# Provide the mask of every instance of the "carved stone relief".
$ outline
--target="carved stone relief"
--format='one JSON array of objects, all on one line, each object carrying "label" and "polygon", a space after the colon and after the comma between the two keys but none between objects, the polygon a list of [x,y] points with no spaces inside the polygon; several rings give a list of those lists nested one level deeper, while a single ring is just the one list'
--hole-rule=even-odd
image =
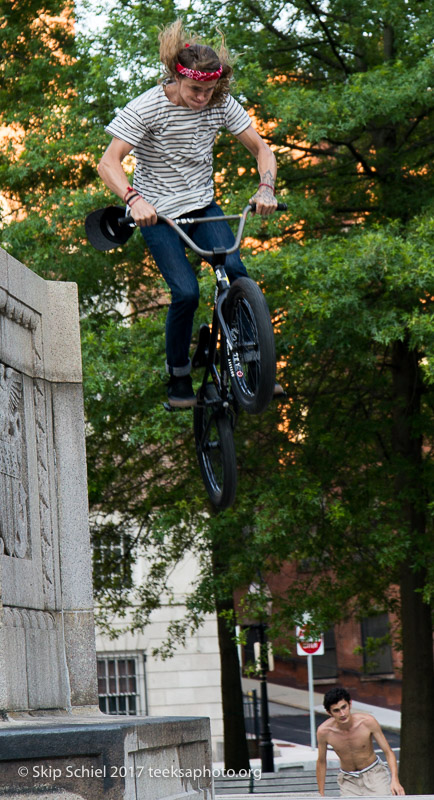
[{"label": "carved stone relief", "polygon": [[43,376],[41,319],[39,314],[0,288],[0,314],[20,327],[28,330],[31,337],[33,362],[33,404],[35,419],[37,471],[31,482],[32,489],[26,479],[23,458],[25,448],[23,394],[23,377],[19,372],[0,363],[0,553],[17,558],[31,558],[31,542],[29,518],[29,492],[38,491],[42,561],[42,585],[44,600],[48,607],[55,607],[55,590],[53,540],[49,485],[49,434],[47,428],[47,393]]},{"label": "carved stone relief", "polygon": [[28,550],[28,501],[25,480],[24,455],[25,445],[23,431],[22,397],[23,391],[22,376],[14,370],[0,363],[0,553],[4,553],[12,557],[24,558]]},{"label": "carved stone relief", "polygon": [[13,321],[18,323],[21,326],[29,329],[33,331],[36,329],[39,319],[38,314],[15,298],[8,294],[5,289],[0,288],[0,312]]},{"label": "carved stone relief", "polygon": [[46,389],[44,381],[38,379],[34,380],[34,399],[38,477],[40,526],[41,534],[43,590],[45,600],[50,607],[54,607],[55,601],[53,539],[49,489],[48,440],[46,414]]},{"label": "carved stone relief", "polygon": [[11,627],[28,629],[49,630],[54,630],[56,627],[55,619],[52,613],[39,610],[15,608],[4,606],[4,623],[6,627]]}]

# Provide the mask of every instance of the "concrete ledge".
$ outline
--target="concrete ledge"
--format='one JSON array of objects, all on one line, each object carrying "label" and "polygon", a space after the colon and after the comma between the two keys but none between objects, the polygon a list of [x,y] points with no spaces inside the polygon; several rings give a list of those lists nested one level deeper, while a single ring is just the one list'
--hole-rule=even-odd
[{"label": "concrete ledge", "polygon": [[[252,796],[257,800],[295,800],[295,798],[308,797],[319,797],[318,792],[290,794],[292,793],[279,793],[275,794],[271,793],[256,793],[252,794],[224,794],[224,800],[252,800]],[[434,795],[406,795],[406,800],[433,800]],[[377,800],[389,800],[390,796],[379,797],[378,795]],[[353,800],[353,798],[346,798],[343,796],[337,795],[343,800]]]},{"label": "concrete ledge", "polygon": [[7,797],[7,800],[83,800],[83,797],[76,794],[64,791],[50,792],[35,793],[33,792],[24,794],[20,793],[16,794],[17,793],[10,794],[8,791],[7,796],[0,791],[0,798]]},{"label": "concrete ledge", "polygon": [[101,800],[212,800],[212,771],[209,720],[202,718],[155,718],[111,717],[102,715],[83,722],[57,717],[34,720],[26,724],[19,721],[2,723],[0,729],[0,798],[5,797],[12,800]]}]

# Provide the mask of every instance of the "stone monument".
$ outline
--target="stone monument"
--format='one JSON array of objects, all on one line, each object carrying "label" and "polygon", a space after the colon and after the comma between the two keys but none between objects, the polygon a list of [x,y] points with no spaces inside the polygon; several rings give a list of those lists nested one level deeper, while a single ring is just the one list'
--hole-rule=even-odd
[{"label": "stone monument", "polygon": [[98,706],[84,436],[81,361],[76,284],[43,280],[0,248],[0,796],[14,800],[38,798],[74,800],[158,800],[166,798],[209,800],[212,786],[208,720],[200,718],[114,718],[100,714]]}]

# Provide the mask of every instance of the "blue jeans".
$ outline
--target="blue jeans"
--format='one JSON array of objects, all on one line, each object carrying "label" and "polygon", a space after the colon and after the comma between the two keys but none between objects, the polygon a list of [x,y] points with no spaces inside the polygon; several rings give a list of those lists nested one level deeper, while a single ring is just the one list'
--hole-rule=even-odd
[{"label": "blue jeans", "polygon": [[[193,319],[199,300],[199,288],[197,278],[185,252],[186,246],[175,231],[162,221],[153,226],[140,228],[141,233],[160,271],[171,291],[171,302],[166,321],[166,366],[169,373],[179,377],[190,373],[189,349],[192,335]],[[234,245],[234,235],[228,223],[223,219],[222,222],[200,223],[196,225],[186,224],[181,226],[187,235],[202,249],[211,250],[219,245],[228,248]],[[225,270],[231,282],[247,273],[238,251],[226,257]],[[225,216],[214,200],[209,206],[189,212],[188,216],[194,217]]]}]

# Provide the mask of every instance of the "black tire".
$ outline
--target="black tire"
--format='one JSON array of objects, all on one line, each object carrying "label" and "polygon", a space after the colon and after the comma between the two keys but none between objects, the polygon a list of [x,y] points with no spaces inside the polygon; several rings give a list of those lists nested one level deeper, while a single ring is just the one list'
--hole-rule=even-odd
[{"label": "black tire", "polygon": [[[197,455],[203,481],[209,497],[215,508],[222,510],[231,506],[235,500],[237,479],[237,468],[235,447],[231,422],[221,407],[200,404],[194,408],[194,431]],[[218,394],[214,385],[210,384],[206,387],[205,396],[206,400],[211,401],[218,400]]]},{"label": "black tire", "polygon": [[243,277],[236,280],[230,288],[225,305],[224,315],[231,334],[233,349],[231,353],[228,347],[227,358],[233,392],[241,407],[251,414],[259,414],[267,408],[273,396],[276,377],[276,362],[274,334],[266,300],[259,286],[251,278]]}]

